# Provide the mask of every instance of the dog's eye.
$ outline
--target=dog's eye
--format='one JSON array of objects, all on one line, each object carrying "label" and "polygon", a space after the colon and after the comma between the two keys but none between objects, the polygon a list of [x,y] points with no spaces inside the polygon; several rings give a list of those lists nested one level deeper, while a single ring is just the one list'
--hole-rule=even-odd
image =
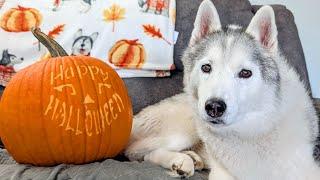
[{"label": "dog's eye", "polygon": [[205,73],[210,73],[211,71],[211,65],[209,64],[205,64],[201,66],[201,70]]},{"label": "dog's eye", "polygon": [[239,72],[238,76],[241,78],[250,78],[252,76],[252,72],[249,70],[243,69]]}]

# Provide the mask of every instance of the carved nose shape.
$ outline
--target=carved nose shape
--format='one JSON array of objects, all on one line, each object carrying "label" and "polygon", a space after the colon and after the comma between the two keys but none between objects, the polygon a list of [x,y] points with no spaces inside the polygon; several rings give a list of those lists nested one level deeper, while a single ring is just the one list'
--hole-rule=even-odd
[{"label": "carved nose shape", "polygon": [[94,104],[95,102],[88,93],[85,97],[83,104]]},{"label": "carved nose shape", "polygon": [[218,99],[212,98],[214,99],[210,99],[206,101],[205,105],[205,109],[207,113],[210,117],[215,118],[221,117],[224,113],[226,109],[227,106],[226,105],[224,101]]}]

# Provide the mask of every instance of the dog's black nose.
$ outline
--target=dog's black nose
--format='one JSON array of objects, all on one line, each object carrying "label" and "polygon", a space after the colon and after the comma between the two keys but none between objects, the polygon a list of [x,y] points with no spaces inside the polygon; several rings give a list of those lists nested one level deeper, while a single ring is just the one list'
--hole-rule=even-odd
[{"label": "dog's black nose", "polygon": [[205,105],[205,109],[208,115],[213,118],[217,118],[222,116],[225,111],[227,106],[226,105],[224,101],[217,99],[210,99],[206,101]]},{"label": "dog's black nose", "polygon": [[81,47],[84,47],[85,45],[86,44],[81,44]]},{"label": "dog's black nose", "polygon": [[25,58],[21,58],[22,62],[24,59]]}]

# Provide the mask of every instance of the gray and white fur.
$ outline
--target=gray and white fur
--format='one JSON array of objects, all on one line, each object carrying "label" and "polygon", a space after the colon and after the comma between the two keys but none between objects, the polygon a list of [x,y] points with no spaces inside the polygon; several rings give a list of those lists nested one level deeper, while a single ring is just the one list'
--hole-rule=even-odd
[{"label": "gray and white fur", "polygon": [[19,64],[23,62],[24,58],[18,58],[16,55],[12,54],[9,53],[8,49],[4,50],[3,51],[2,56],[0,60],[0,65],[8,67],[14,66],[15,64]]},{"label": "gray and white fur", "polygon": [[172,175],[179,176],[192,176],[195,170],[208,166],[211,170],[209,180],[216,180],[237,179],[242,180],[315,180],[320,179],[320,169],[313,157],[313,153],[316,139],[319,133],[317,116],[308,92],[296,71],[289,64],[278,48],[277,30],[273,8],[264,5],[255,15],[246,29],[232,24],[222,28],[217,10],[210,0],[204,0],[199,8],[189,45],[183,57],[184,69],[184,93],[169,98],[157,104],[146,108],[135,116],[132,137],[125,154],[132,160],[141,159],[158,164],[170,170]]},{"label": "gray and white fur", "polygon": [[99,34],[98,32],[95,32],[90,35],[91,36],[83,35],[82,29],[79,29],[75,35],[74,37],[74,41],[72,45],[72,55],[79,55],[90,56],[90,53],[93,47],[94,42],[95,42]]}]

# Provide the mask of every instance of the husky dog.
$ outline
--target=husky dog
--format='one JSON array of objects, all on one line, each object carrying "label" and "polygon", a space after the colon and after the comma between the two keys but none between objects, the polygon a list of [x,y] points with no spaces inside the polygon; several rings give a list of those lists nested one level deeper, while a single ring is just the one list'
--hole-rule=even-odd
[{"label": "husky dog", "polygon": [[[84,13],[85,13],[89,11],[90,10],[92,5],[92,1],[95,1],[93,0],[79,0],[81,3],[83,7],[84,8],[80,11]],[[53,5],[54,6],[53,11],[58,11],[61,6],[62,6],[63,2],[68,1],[72,1],[70,0],[54,0]]]},{"label": "husky dog", "polygon": [[216,8],[210,0],[204,0],[200,6],[194,25],[191,40],[183,58],[184,68],[184,93],[165,100],[155,105],[148,107],[135,116],[132,136],[125,154],[132,160],[145,160],[155,163],[172,170],[173,175],[191,176],[195,169],[200,169],[207,164],[211,169],[209,180],[237,179],[242,180],[299,180],[303,179],[314,180],[320,179],[320,169],[313,157],[315,142],[319,132],[318,125],[318,118],[307,91],[296,72],[289,64],[278,48],[277,31],[273,9],[269,6],[262,7],[255,15],[246,29],[233,25],[222,27]]},{"label": "husky dog", "polygon": [[16,58],[18,57],[14,55],[9,53],[8,49],[4,50],[3,49],[2,58],[0,60],[0,65],[8,67],[12,67],[13,65],[22,63],[24,59],[25,58]]},{"label": "husky dog", "polygon": [[74,41],[72,47],[72,55],[79,55],[90,56],[90,53],[94,43],[97,38],[99,33],[97,32],[94,33],[89,36],[83,35],[82,29],[79,29],[75,35],[74,37]]}]

